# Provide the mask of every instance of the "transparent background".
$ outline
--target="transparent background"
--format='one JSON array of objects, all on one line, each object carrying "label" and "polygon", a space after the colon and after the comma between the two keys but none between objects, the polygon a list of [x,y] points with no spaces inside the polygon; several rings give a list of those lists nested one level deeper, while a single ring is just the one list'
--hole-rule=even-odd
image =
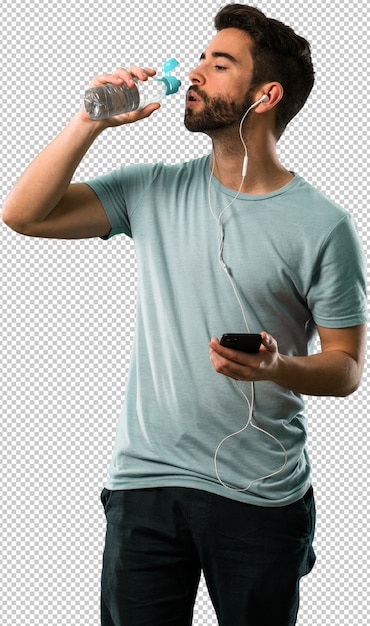
[{"label": "transparent background", "polygon": [[[134,321],[136,270],[131,242],[120,236],[111,240],[59,241],[24,238],[0,224],[1,274],[0,410],[1,414],[1,527],[0,540],[1,620],[4,626],[97,626],[99,622],[99,588],[105,521],[99,498],[106,476],[117,418],[124,393]],[[222,2],[86,2],[41,1],[34,3],[15,0],[1,10],[1,80],[3,109],[0,118],[1,156],[1,201],[30,161],[74,115],[91,76],[133,63],[158,67],[173,55],[181,61],[178,75],[187,86],[187,75],[213,34],[213,18]],[[311,42],[317,77],[309,102],[286,132],[278,147],[282,161],[354,214],[366,250],[368,246],[366,206],[368,194],[367,62],[368,18],[366,2],[261,1],[256,5],[270,16],[286,22]],[[368,454],[367,402],[368,373],[366,369],[361,388],[348,399],[307,399],[310,428],[309,443],[318,511],[316,540],[317,564],[312,574],[302,581],[302,603],[297,626],[366,625],[368,614],[367,522],[368,504],[367,458]],[[162,160],[174,162],[200,156],[211,149],[207,138],[192,135],[183,128],[184,87],[179,96],[171,96],[156,115],[131,127],[108,130],[98,139],[76,172],[75,180],[81,181],[125,163]],[[197,598],[194,620],[195,626],[218,624],[203,580]]]}]

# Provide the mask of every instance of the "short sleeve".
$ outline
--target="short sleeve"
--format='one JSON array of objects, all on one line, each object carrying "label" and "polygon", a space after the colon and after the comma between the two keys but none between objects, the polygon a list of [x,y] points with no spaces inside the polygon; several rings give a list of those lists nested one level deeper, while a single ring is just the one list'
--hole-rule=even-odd
[{"label": "short sleeve", "polygon": [[316,260],[314,273],[312,277],[311,285],[307,298],[308,305],[312,313],[314,322],[318,325],[330,328],[343,328],[357,325],[367,321],[366,261],[363,249],[354,220],[350,215],[346,214],[330,233],[323,243]]},{"label": "short sleeve", "polygon": [[117,234],[122,233],[132,238],[130,218],[135,209],[157,175],[160,164],[147,164],[145,165],[133,165],[118,168],[108,173],[85,182],[94,190],[102,204],[111,225],[111,232],[106,236],[101,238],[108,239]]}]

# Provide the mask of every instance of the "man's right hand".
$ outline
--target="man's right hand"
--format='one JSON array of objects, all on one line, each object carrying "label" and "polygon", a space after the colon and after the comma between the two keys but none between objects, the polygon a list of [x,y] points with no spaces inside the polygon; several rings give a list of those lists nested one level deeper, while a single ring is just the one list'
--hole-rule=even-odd
[{"label": "man's right hand", "polygon": [[[113,72],[101,75],[94,78],[91,82],[88,88],[108,84],[113,84],[119,86],[125,84],[130,88],[135,86],[134,77],[143,82],[156,75],[156,70],[149,68],[141,68],[136,66],[132,66],[128,69],[120,68]],[[135,122],[141,119],[148,117],[156,110],[160,108],[160,103],[151,103],[141,109],[122,114],[103,120],[92,120],[88,115],[83,104],[80,111],[80,116],[83,121],[93,123],[103,129],[107,127],[113,127]]]}]

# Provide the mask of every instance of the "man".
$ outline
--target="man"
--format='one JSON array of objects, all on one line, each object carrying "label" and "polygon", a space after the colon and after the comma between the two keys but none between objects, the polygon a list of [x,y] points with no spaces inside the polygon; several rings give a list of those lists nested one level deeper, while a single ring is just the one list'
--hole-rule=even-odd
[{"label": "man", "polygon": [[[314,77],[308,43],[287,27],[246,5],[228,5],[216,15],[217,34],[201,55],[199,66],[190,72],[184,124],[190,131],[207,133],[212,141],[212,155],[178,165],[137,165],[119,169],[83,184],[70,184],[75,169],[96,137],[107,127],[129,123],[151,115],[159,104],[95,123],[82,110],[25,171],[4,204],[3,221],[16,230],[30,236],[73,238],[110,236],[122,232],[134,239],[138,263],[137,322],[126,397],[119,422],[108,483],[101,496],[108,520],[102,579],[102,626],[189,626],[202,569],[221,626],[290,626],[296,623],[300,578],[312,569],[315,558],[312,546],[315,516],[302,394],[344,396],[358,388],[364,363],[366,308],[364,259],[352,217],[279,162],[275,146],[286,126],[304,104],[312,88]],[[251,354],[220,345],[221,334],[250,332],[262,334],[261,350]],[[133,85],[133,76],[145,81],[155,71],[133,67],[95,78],[92,85],[109,83]],[[321,353],[310,354],[317,332],[321,343]]]}]

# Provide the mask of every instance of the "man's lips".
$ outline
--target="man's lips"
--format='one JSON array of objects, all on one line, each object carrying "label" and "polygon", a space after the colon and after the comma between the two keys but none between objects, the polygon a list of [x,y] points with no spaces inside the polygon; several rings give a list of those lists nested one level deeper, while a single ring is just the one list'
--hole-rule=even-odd
[{"label": "man's lips", "polygon": [[186,105],[189,107],[196,105],[197,103],[201,102],[201,99],[194,90],[190,89],[189,89],[187,93],[186,101]]}]

